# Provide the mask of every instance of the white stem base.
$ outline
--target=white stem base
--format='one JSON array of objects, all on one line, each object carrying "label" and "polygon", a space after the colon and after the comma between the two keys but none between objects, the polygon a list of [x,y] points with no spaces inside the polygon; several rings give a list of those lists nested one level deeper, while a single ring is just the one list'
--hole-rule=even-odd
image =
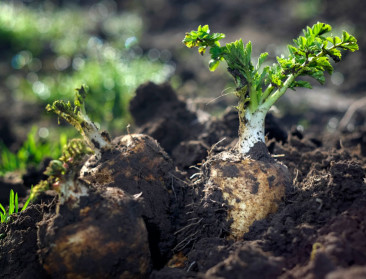
[{"label": "white stem base", "polygon": [[91,121],[87,115],[84,115],[84,118],[87,124],[87,126],[83,128],[85,135],[86,139],[85,140],[90,143],[92,148],[93,146],[93,149],[97,158],[100,159],[101,155],[101,150],[106,148],[106,147],[111,144],[108,142],[103,138],[95,124]]},{"label": "white stem base", "polygon": [[265,109],[260,109],[251,114],[249,110],[245,111],[245,116],[246,123],[245,128],[239,136],[239,140],[238,144],[239,152],[243,154],[247,154],[250,150],[256,143],[261,142],[265,143],[264,124],[265,117],[267,112]]},{"label": "white stem base", "polygon": [[60,188],[61,193],[60,198],[60,203],[58,204],[62,204],[66,203],[69,207],[70,208],[74,208],[78,206],[79,204],[80,198],[83,196],[87,196],[88,194],[88,187],[76,179],[72,179],[70,178],[65,181],[61,183]]}]

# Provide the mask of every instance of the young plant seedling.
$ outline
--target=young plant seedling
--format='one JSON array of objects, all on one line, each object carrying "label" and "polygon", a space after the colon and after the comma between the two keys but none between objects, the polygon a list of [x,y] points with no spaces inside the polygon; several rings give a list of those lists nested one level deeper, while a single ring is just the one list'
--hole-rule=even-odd
[{"label": "young plant seedling", "polygon": [[[78,176],[78,171],[88,155],[90,155],[94,153],[92,149],[87,145],[83,139],[72,139],[68,144],[64,146],[62,151],[62,155],[59,159],[51,161],[43,173],[49,177],[45,180],[40,181],[37,185],[33,187],[30,196],[31,201],[33,201],[37,198],[40,193],[45,191],[49,189],[53,189],[60,193],[61,203],[65,201],[71,197],[74,193],[73,191],[69,191],[67,180],[73,181],[73,177]],[[71,188],[75,190],[75,186]],[[79,190],[78,193],[83,192]]]},{"label": "young plant seedling", "polygon": [[250,41],[245,45],[241,39],[231,43],[221,46],[219,41],[224,38],[226,34],[218,33],[210,34],[209,25],[199,26],[197,31],[192,31],[186,34],[183,42],[188,48],[198,47],[199,53],[203,55],[208,48],[211,56],[208,68],[213,72],[223,60],[227,63],[229,73],[233,76],[237,88],[236,95],[239,100],[237,108],[239,113],[239,152],[245,154],[258,142],[264,142],[265,138],[264,131],[264,119],[271,106],[289,89],[299,87],[312,88],[311,83],[297,78],[304,76],[310,76],[324,85],[325,80],[324,71],[332,75],[333,69],[330,59],[336,62],[341,61],[341,50],[358,51],[357,39],[344,30],[341,37],[325,35],[332,30],[331,25],[319,22],[314,25],[303,30],[304,35],[294,40],[294,45],[288,45],[289,56],[277,57],[277,62],[271,66],[262,66],[269,53],[261,53],[255,65],[251,60],[252,45]]},{"label": "young plant seedling", "polygon": [[70,102],[65,103],[64,101],[59,100],[55,101],[52,105],[47,105],[46,109],[47,111],[56,113],[60,117],[64,118],[66,121],[77,129],[83,137],[85,141],[94,151],[96,156],[100,158],[102,151],[111,148],[109,135],[105,132],[100,133],[95,123],[90,120],[86,113],[85,108],[85,99],[87,94],[87,90],[85,86],[83,86],[79,89],[76,89],[76,92],[74,102],[74,106],[72,106]]},{"label": "young plant seedling", "polygon": [[255,220],[264,219],[268,214],[276,211],[280,200],[284,197],[286,184],[290,184],[290,180],[287,168],[271,159],[265,145],[264,122],[266,114],[274,103],[289,89],[299,87],[312,88],[311,83],[298,78],[308,75],[324,85],[325,80],[324,72],[333,73],[333,67],[329,61],[339,62],[342,58],[341,51],[354,51],[358,49],[357,40],[344,30],[341,37],[326,35],[332,30],[331,25],[319,22],[303,30],[303,35],[294,40],[294,45],[288,45],[289,56],[277,57],[277,62],[271,66],[262,66],[269,53],[261,53],[255,64],[251,59],[252,45],[250,41],[245,45],[241,39],[223,46],[218,42],[226,36],[221,33],[210,33],[209,25],[199,26],[197,31],[192,31],[186,34],[183,42],[188,48],[198,47],[198,51],[203,56],[208,49],[211,56],[208,68],[213,72],[222,61],[227,62],[227,70],[233,77],[237,88],[235,93],[238,98],[237,108],[239,116],[239,138],[237,149],[233,152],[224,152],[208,159],[203,166],[203,173],[207,176],[204,180],[206,187],[204,200],[207,202],[213,198],[214,189],[221,191],[223,199],[228,207],[227,220],[230,224],[229,237],[236,238],[241,238]]},{"label": "young plant seedling", "polygon": [[[17,214],[19,210],[18,205],[18,194],[11,190],[10,192],[9,199],[9,205],[8,210],[7,212],[2,204],[0,204],[0,217],[1,223],[8,223],[6,222],[10,221],[11,217],[13,214]],[[30,197],[29,197],[23,206],[23,207],[20,211],[20,212],[24,211],[27,207],[30,201]]]},{"label": "young plant seedling", "polygon": [[[73,125],[83,136],[85,143],[73,140],[60,159],[52,161],[46,171],[49,176],[48,180],[40,185],[40,189],[48,185],[59,191],[59,198],[55,216],[38,227],[43,236],[40,241],[41,257],[44,268],[52,278],[61,273],[70,278],[104,278],[106,274],[124,278],[145,278],[151,267],[151,254],[161,262],[170,254],[173,243],[171,236],[175,231],[171,215],[171,200],[173,193],[169,192],[168,186],[172,180],[171,174],[174,173],[174,164],[155,140],[148,136],[139,134],[131,134],[110,140],[106,133],[99,133],[97,127],[85,114],[84,101],[86,92],[83,87],[77,90],[74,104],[57,101],[47,107],[47,111],[52,111]],[[93,149],[94,155],[86,157],[89,152],[86,145]],[[149,240],[153,248],[150,252]]]}]

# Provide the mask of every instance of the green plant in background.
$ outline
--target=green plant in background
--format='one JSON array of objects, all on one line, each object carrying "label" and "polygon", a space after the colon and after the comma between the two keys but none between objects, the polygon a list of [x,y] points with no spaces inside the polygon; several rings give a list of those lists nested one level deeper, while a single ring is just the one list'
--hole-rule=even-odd
[{"label": "green plant in background", "polygon": [[142,20],[133,13],[118,13],[107,3],[101,3],[94,5],[89,9],[71,8],[56,9],[51,3],[41,6],[36,10],[19,4],[0,4],[0,44],[13,51],[5,57],[14,56],[9,63],[13,68],[8,69],[12,74],[15,69],[16,75],[9,74],[6,83],[15,96],[24,100],[36,100],[44,104],[60,99],[72,97],[73,89],[82,84],[87,84],[90,89],[90,98],[88,104],[89,111],[94,120],[112,132],[119,133],[130,121],[127,107],[135,89],[142,83],[150,80],[157,83],[165,81],[172,73],[172,67],[159,61],[158,56],[154,55],[144,55],[138,45],[139,37],[142,32]]},{"label": "green plant in background", "polygon": [[34,55],[38,55],[46,48],[50,48],[55,54],[72,56],[76,53],[84,52],[92,33],[97,33],[98,29],[103,32],[111,39],[114,47],[119,48],[123,47],[127,39],[133,36],[139,36],[141,32],[142,22],[140,18],[132,13],[126,14],[117,14],[110,12],[108,15],[99,13],[95,10],[83,9],[79,7],[65,8],[61,9],[48,1],[43,5],[39,5],[37,9],[33,9],[19,3],[1,3],[0,8],[0,41],[2,45],[7,47],[14,51],[28,50]]},{"label": "green plant in background", "polygon": [[213,72],[222,61],[226,61],[229,73],[233,76],[237,88],[236,95],[239,100],[237,108],[239,113],[239,152],[245,154],[258,142],[264,142],[264,120],[267,113],[273,104],[289,89],[294,89],[298,87],[313,88],[308,81],[301,80],[297,78],[304,76],[312,77],[323,85],[325,81],[324,71],[332,75],[333,69],[330,61],[339,62],[342,56],[340,51],[358,51],[358,45],[355,37],[344,30],[341,37],[325,35],[332,30],[331,25],[319,22],[303,30],[303,35],[294,40],[294,45],[288,45],[289,56],[277,57],[277,62],[271,66],[262,66],[269,53],[261,53],[255,65],[251,61],[252,45],[250,41],[245,45],[241,39],[221,47],[219,41],[226,36],[220,32],[211,34],[208,25],[198,27],[198,30],[186,34],[183,42],[188,48],[198,47],[199,53],[203,55],[209,47],[211,58],[208,68]]},{"label": "green plant in background", "polygon": [[25,170],[27,166],[32,165],[38,165],[46,157],[54,158],[58,158],[62,153],[62,147],[66,145],[67,141],[67,133],[61,133],[58,139],[54,142],[49,139],[42,142],[41,140],[37,139],[38,127],[33,127],[29,133],[27,139],[19,150],[15,153],[11,152],[1,141],[0,144],[1,149],[0,156],[0,176],[10,171],[19,170]]},{"label": "green plant in background", "polygon": [[[7,223],[10,219],[11,217],[14,213],[17,214],[19,210],[18,205],[18,194],[11,190],[10,192],[9,201],[8,211],[6,211],[6,210],[2,204],[0,202],[0,213],[1,223]],[[27,207],[30,201],[30,196],[25,203],[23,207],[20,211],[20,212],[24,211]]]},{"label": "green plant in background", "polygon": [[141,84],[149,80],[159,83],[164,81],[169,74],[169,70],[158,63],[153,63],[144,58],[128,60],[121,60],[121,57],[114,58],[104,57],[99,58],[95,57],[89,57],[84,61],[79,63],[83,64],[82,68],[70,74],[60,73],[50,78],[45,78],[38,83],[41,87],[40,94],[46,93],[49,97],[44,100],[51,101],[71,97],[72,90],[81,84],[88,84],[90,98],[87,106],[91,116],[99,123],[108,129],[113,131],[122,129],[129,123],[128,105],[135,89]]}]

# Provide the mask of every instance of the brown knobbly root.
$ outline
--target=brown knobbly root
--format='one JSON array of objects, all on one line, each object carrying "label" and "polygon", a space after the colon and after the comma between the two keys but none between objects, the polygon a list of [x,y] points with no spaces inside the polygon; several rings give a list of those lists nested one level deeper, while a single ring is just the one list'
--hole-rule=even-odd
[{"label": "brown knobbly root", "polygon": [[175,248],[176,251],[185,251],[202,238],[223,237],[235,240],[241,239],[255,221],[263,219],[276,212],[291,184],[290,176],[286,167],[268,156],[260,155],[261,161],[230,152],[223,152],[209,157],[202,167],[200,176],[193,185],[192,193],[193,193],[192,201],[186,208],[187,224],[177,232],[178,244]]},{"label": "brown knobbly root", "polygon": [[171,255],[171,250],[175,242],[174,234],[175,230],[175,224],[180,217],[176,212],[180,205],[182,190],[181,182],[177,178],[175,168],[170,158],[160,146],[157,141],[146,135],[138,134],[132,134],[117,138],[113,140],[114,147],[109,150],[102,153],[101,159],[97,161],[92,157],[81,170],[81,179],[87,183],[89,187],[101,189],[108,187],[118,188],[131,195],[136,195],[140,197],[137,201],[141,206],[142,210],[141,214],[146,224],[149,235],[150,247],[153,260],[154,266],[158,268],[162,266],[168,259]]},{"label": "brown knobbly root", "polygon": [[148,239],[146,227],[141,215],[141,208],[134,198],[117,188],[106,188],[101,191],[90,191],[88,196],[81,197],[79,205],[71,209],[65,204],[59,205],[58,214],[39,223],[38,239],[40,260],[44,268],[52,278],[143,278],[150,272],[151,263]]}]

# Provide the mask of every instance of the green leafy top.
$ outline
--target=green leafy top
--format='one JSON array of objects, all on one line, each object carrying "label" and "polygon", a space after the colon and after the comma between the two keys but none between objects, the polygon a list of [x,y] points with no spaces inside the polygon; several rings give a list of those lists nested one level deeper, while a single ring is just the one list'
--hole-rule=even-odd
[{"label": "green leafy top", "polygon": [[74,102],[74,106],[73,107],[69,100],[67,103],[61,100],[58,100],[46,106],[47,111],[56,113],[60,117],[64,118],[66,121],[77,129],[83,137],[87,144],[97,153],[103,148],[109,145],[110,141],[109,136],[106,132],[100,134],[96,126],[89,118],[86,113],[85,108],[85,100],[87,93],[87,88],[84,86],[80,86],[82,87],[76,90]]},{"label": "green leafy top", "polygon": [[254,66],[251,59],[252,47],[250,40],[245,46],[241,39],[223,46],[220,45],[219,40],[223,39],[225,35],[221,33],[216,33],[210,34],[209,25],[199,26],[197,31],[192,31],[186,34],[183,42],[188,48],[198,47],[199,53],[203,55],[208,47],[210,48],[211,59],[209,63],[209,70],[214,71],[220,62],[225,60],[228,66],[228,70],[233,77],[237,87],[236,93],[239,99],[239,111],[243,111],[248,108],[252,113],[258,109],[268,110],[288,88],[302,87],[311,88],[310,82],[295,79],[300,76],[309,76],[315,79],[322,84],[325,82],[324,71],[332,74],[333,68],[330,62],[330,58],[335,62],[341,61],[341,50],[356,51],[358,47],[356,38],[345,31],[344,30],[341,37],[324,35],[332,30],[331,25],[319,22],[303,30],[304,35],[294,40],[294,45],[288,45],[289,54],[286,58],[282,56],[277,58],[277,62],[271,66],[261,67],[268,56],[266,52],[260,55]]}]

